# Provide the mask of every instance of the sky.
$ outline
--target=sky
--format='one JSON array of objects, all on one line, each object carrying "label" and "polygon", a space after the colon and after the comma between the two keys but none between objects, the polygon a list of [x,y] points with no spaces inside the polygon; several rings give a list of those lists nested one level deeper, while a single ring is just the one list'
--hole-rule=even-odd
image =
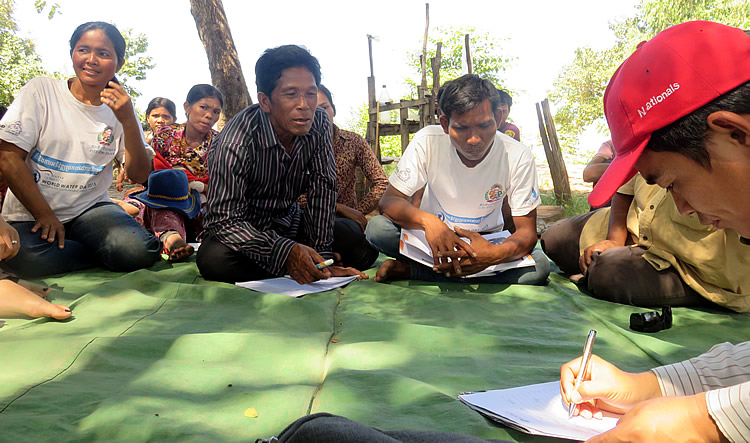
[{"label": "sky", "polygon": [[[367,102],[367,78],[370,74],[367,33],[378,37],[373,43],[374,72],[377,89],[386,84],[390,95],[394,100],[409,91],[404,82],[405,77],[419,78],[407,64],[407,52],[421,49],[425,23],[425,2],[410,0],[380,0],[371,2],[326,0],[316,2],[293,0],[274,1],[222,0],[251,98],[257,102],[254,73],[255,62],[265,49],[285,44],[298,44],[307,47],[322,65],[322,81],[331,91],[337,108],[336,123],[345,129],[360,107]],[[441,26],[473,26],[502,41],[502,55],[516,59],[505,75],[507,86],[516,92],[510,117],[520,128],[522,140],[544,159],[539,135],[535,104],[545,98],[563,67],[571,62],[577,47],[607,48],[615,42],[608,25],[611,21],[633,16],[638,0],[540,0],[512,1],[503,0],[463,1],[431,0],[430,5],[430,32]],[[185,121],[181,105],[192,84],[212,83],[206,55],[197,31],[188,0],[52,0],[60,5],[62,13],[49,20],[34,9],[32,0],[16,0],[15,18],[19,27],[19,35],[33,40],[47,70],[73,75],[68,43],[71,34],[79,24],[89,21],[104,21],[145,34],[149,43],[148,54],[157,66],[148,72],[146,80],[130,83],[143,94],[135,104],[142,112],[154,96],[168,97],[178,105],[178,121]],[[606,135],[590,134],[583,138],[579,150],[594,152]]]}]

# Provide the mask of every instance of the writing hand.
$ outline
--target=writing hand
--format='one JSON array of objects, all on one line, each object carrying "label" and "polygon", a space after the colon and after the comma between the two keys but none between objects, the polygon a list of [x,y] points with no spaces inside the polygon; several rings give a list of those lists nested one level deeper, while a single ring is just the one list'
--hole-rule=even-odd
[{"label": "writing hand", "polygon": [[330,277],[331,273],[328,268],[319,269],[314,265],[325,260],[313,249],[300,243],[296,243],[288,255],[285,265],[288,274],[299,284],[307,284],[322,279],[326,279]]},{"label": "writing hand", "polygon": [[41,238],[51,243],[57,240],[59,249],[64,249],[65,230],[63,225],[54,214],[49,214],[37,218],[34,225],[31,230],[32,234],[41,230]]},{"label": "writing hand", "polygon": [[588,367],[585,371],[585,376],[578,390],[574,390],[575,380],[580,368],[582,356],[561,366],[561,378],[560,382],[562,398],[568,405],[571,401],[576,404],[575,414],[588,418],[601,415],[601,411],[624,413],[642,401],[661,396],[661,392],[655,375],[651,372],[637,373],[630,373],[623,371],[600,357],[592,354]]}]

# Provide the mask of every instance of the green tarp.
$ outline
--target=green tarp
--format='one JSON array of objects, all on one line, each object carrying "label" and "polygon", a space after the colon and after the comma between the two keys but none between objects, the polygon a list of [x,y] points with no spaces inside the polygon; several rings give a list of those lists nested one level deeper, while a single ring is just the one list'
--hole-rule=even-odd
[{"label": "green tarp", "polygon": [[[52,287],[53,301],[73,306],[74,319],[63,322],[45,320],[6,320],[0,331],[0,441],[163,440],[200,441],[247,440],[274,435],[299,416],[324,410],[383,429],[428,429],[472,434],[480,437],[528,441],[549,441],[492,424],[456,400],[458,392],[504,388],[559,379],[559,365],[579,355],[589,328],[598,330],[595,352],[629,370],[638,371],[688,358],[722,341],[742,342],[749,338],[747,316],[718,310],[674,309],[674,328],[654,334],[636,333],[628,329],[629,314],[639,309],[596,300],[582,293],[564,277],[553,273],[547,287],[492,285],[355,282],[341,289],[295,299],[202,280],[192,259],[184,264],[159,263],[150,269],[124,274],[93,270],[40,280]],[[249,408],[257,410],[257,419],[244,415]]]}]

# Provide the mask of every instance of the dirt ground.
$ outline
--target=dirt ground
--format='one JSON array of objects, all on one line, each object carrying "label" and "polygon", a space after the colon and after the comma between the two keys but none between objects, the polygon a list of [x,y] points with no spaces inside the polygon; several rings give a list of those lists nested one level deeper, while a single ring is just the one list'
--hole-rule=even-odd
[{"label": "dirt ground", "polygon": [[[592,185],[583,181],[582,177],[583,175],[584,164],[573,164],[569,165],[566,165],[571,189],[572,192],[576,192],[587,193],[591,192]],[[537,163],[537,175],[539,186],[541,190],[552,190],[554,189],[550,170],[546,162],[544,163]]]}]

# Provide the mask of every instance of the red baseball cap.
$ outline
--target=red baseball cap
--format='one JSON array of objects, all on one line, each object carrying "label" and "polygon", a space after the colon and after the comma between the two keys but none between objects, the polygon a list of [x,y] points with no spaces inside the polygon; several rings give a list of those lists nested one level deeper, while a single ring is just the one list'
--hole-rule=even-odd
[{"label": "red baseball cap", "polygon": [[615,149],[616,156],[589,196],[589,203],[594,207],[599,207],[609,201],[619,187],[635,175],[634,166],[650,139],[651,133],[670,124],[750,80],[750,37],[741,29],[707,21],[693,21],[669,27],[650,40],[639,44],[637,49],[617,70],[607,86],[604,97],[604,109]]}]

